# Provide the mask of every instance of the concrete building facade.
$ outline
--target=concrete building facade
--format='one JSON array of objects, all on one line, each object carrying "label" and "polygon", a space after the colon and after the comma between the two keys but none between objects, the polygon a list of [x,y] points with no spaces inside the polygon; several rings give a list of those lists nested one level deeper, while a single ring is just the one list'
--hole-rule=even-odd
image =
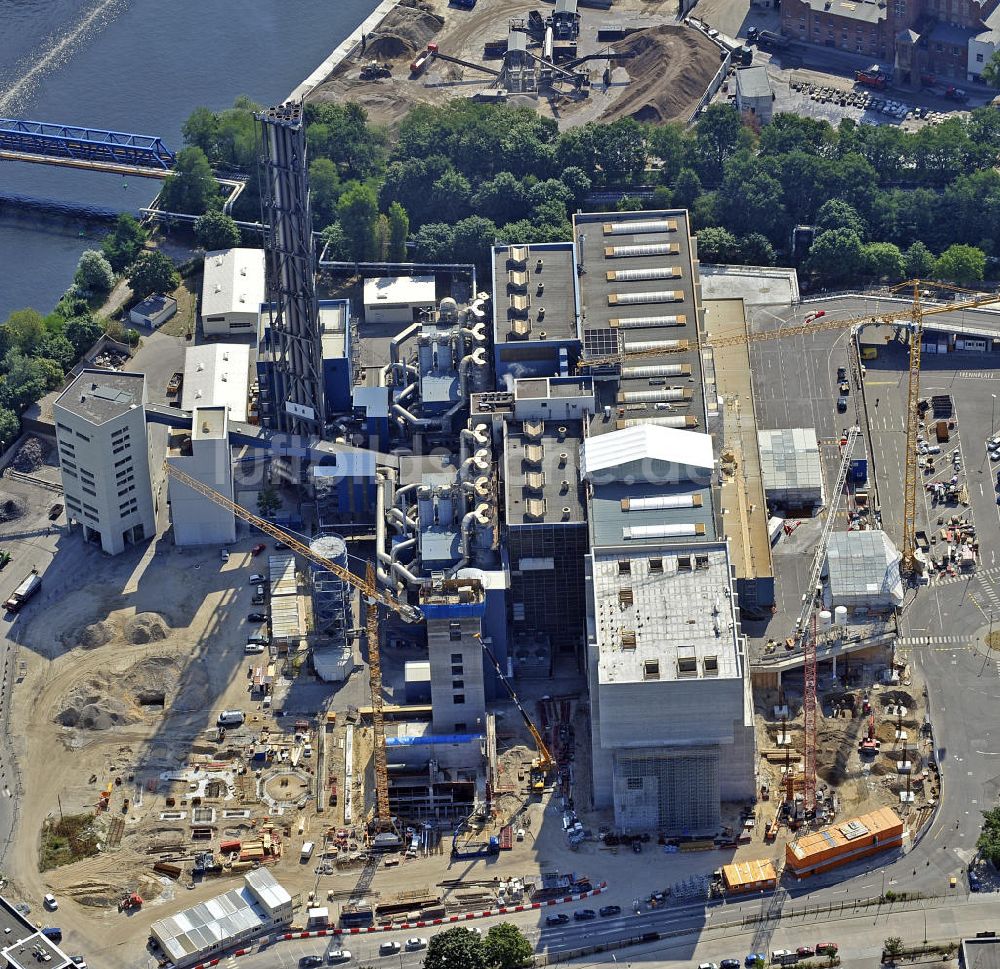
[{"label": "concrete building facade", "polygon": [[[195,408],[192,414],[192,430],[174,430],[168,437],[167,462],[229,499],[234,500],[233,468],[229,440],[229,416],[225,406]],[[179,546],[223,545],[236,540],[236,516],[230,512],[171,476],[168,480],[168,496],[175,544]]]},{"label": "concrete building facade", "polygon": [[426,619],[428,651],[431,674],[432,729],[436,733],[462,733],[482,730],[486,720],[483,635],[482,625],[485,605],[483,588],[478,581],[455,579],[424,586],[421,591],[420,605]]},{"label": "concrete building facade", "polygon": [[255,334],[262,304],[265,300],[265,258],[263,249],[234,248],[205,253],[201,309],[202,330],[206,336]]},{"label": "concrete building facade", "polygon": [[145,378],[142,374],[119,371],[85,370],[79,374],[57,399],[53,408],[67,517],[81,523],[85,540],[99,544],[107,554],[120,554],[127,546],[153,537],[156,528],[150,456],[144,409],[146,398]]},{"label": "concrete building facade", "polygon": [[435,281],[433,275],[410,277],[381,277],[366,279],[363,288],[365,323],[394,323],[411,322],[420,308],[435,306]]},{"label": "concrete building facade", "polygon": [[773,114],[774,94],[772,90],[766,67],[761,64],[736,70],[736,108],[741,114],[762,125],[770,122]]}]

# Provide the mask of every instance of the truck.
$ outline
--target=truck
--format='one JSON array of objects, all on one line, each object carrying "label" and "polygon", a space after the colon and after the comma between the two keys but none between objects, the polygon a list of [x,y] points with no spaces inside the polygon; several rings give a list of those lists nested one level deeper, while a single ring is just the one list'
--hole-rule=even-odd
[{"label": "truck", "polygon": [[467,842],[460,847],[457,842],[458,832],[456,832],[451,851],[451,858],[457,860],[496,857],[500,852],[500,840],[495,836],[491,836],[486,842]]},{"label": "truck", "polygon": [[945,443],[949,441],[950,433],[947,420],[938,420],[935,425],[935,432],[936,438],[939,443]]},{"label": "truck", "polygon": [[790,41],[779,33],[767,30],[761,30],[758,34],[756,40],[759,47],[768,48],[776,50],[786,50],[790,45]]},{"label": "truck", "polygon": [[11,613],[17,613],[40,589],[42,581],[37,569],[33,570],[24,578],[4,604],[5,609]]},{"label": "truck", "polygon": [[883,90],[888,86],[892,79],[892,75],[885,71],[877,64],[873,64],[867,69],[855,71],[855,82],[857,85],[871,88],[878,90]]}]

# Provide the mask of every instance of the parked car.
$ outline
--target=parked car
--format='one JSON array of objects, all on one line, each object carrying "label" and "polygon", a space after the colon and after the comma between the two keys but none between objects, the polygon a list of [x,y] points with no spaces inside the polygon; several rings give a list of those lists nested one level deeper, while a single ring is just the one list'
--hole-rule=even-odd
[{"label": "parked car", "polygon": [[979,892],[981,889],[981,882],[979,877],[975,872],[970,870],[968,873],[968,877],[970,889],[971,892]]},{"label": "parked car", "polygon": [[247,619],[248,622],[257,623],[262,623],[267,621],[267,617],[266,613],[254,612],[248,614]]},{"label": "parked car", "polygon": [[63,504],[57,502],[50,507],[48,515],[48,519],[51,521],[56,521],[62,513],[64,508]]},{"label": "parked car", "polygon": [[7,566],[11,560],[11,555],[8,551],[4,550],[0,550],[0,571]]},{"label": "parked car", "polygon": [[837,379],[838,383],[847,380],[847,368],[842,366],[837,368]]},{"label": "parked car", "polygon": [[43,904],[46,909],[50,911],[54,911],[58,909],[58,902],[56,898],[53,894],[49,893],[43,896]]},{"label": "parked car", "polygon": [[620,905],[607,905],[600,908],[599,913],[601,917],[611,917],[620,915],[622,910]]},{"label": "parked car", "polygon": [[573,916],[574,920],[579,921],[584,921],[591,920],[597,917],[596,911],[592,909],[582,909],[574,911]]},{"label": "parked car", "polygon": [[846,412],[848,405],[848,400],[846,396],[842,395],[838,397],[837,404],[837,411],[841,413]]},{"label": "parked car", "polygon": [[740,963],[738,959],[732,958],[728,958],[720,961],[720,969],[740,969]]},{"label": "parked car", "polygon": [[331,950],[327,955],[327,960],[329,964],[334,964],[351,961],[352,953],[348,950],[340,949]]},{"label": "parked car", "polygon": [[402,948],[401,942],[396,941],[389,941],[385,942],[382,942],[379,947],[379,955],[382,956],[396,954],[400,952]]},{"label": "parked car", "polygon": [[719,969],[718,965],[713,962],[707,962],[699,964],[698,969]]},{"label": "parked car", "polygon": [[744,964],[747,969],[751,969],[759,962],[766,963],[767,961],[766,954],[762,953],[751,952],[745,957]]},{"label": "parked car", "polygon": [[223,562],[228,562],[230,555],[228,548],[221,548],[220,551],[220,557]]},{"label": "parked car", "polygon": [[82,955],[71,955],[70,960],[77,969],[88,969],[88,965]]},{"label": "parked car", "polygon": [[258,543],[252,547],[251,552],[251,556],[256,556],[265,550],[266,546],[264,543]]},{"label": "parked car", "polygon": [[324,962],[323,957],[318,955],[307,955],[300,958],[298,965],[301,967],[311,967],[322,966]]},{"label": "parked car", "polygon": [[266,581],[265,577],[261,574],[257,573],[252,573],[249,578],[249,585],[256,585],[264,583]]},{"label": "parked car", "polygon": [[569,916],[565,913],[559,913],[546,916],[546,925],[551,926],[561,925],[569,922]]},{"label": "parked car", "polygon": [[252,605],[264,605],[266,601],[266,597],[262,594],[255,594],[252,599],[251,602]]},{"label": "parked car", "polygon": [[405,947],[407,951],[416,951],[426,948],[428,943],[426,938],[418,937],[411,937],[406,940]]},{"label": "parked car", "polygon": [[815,951],[817,955],[835,955],[838,951],[838,946],[836,943],[828,942],[823,942],[816,944]]},{"label": "parked car", "polygon": [[262,654],[267,647],[264,644],[255,642],[248,641],[245,646],[245,654],[250,655]]},{"label": "parked car", "polygon": [[815,956],[815,951],[813,948],[806,946],[801,946],[797,948],[796,953],[800,958],[809,958]]}]

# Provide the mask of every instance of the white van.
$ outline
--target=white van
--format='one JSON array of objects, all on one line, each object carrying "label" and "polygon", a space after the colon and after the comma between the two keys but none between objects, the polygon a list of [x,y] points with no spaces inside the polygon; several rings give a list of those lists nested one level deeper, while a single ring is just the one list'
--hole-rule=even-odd
[{"label": "white van", "polygon": [[308,862],[312,855],[315,847],[314,842],[308,841],[303,843],[300,855],[300,863],[304,863]]},{"label": "white van", "polygon": [[245,714],[239,710],[224,710],[219,716],[218,721],[218,725],[223,726],[238,726],[243,724],[245,720]]},{"label": "white van", "polygon": [[264,652],[266,647],[261,643],[248,640],[245,647],[245,654],[260,654]]}]

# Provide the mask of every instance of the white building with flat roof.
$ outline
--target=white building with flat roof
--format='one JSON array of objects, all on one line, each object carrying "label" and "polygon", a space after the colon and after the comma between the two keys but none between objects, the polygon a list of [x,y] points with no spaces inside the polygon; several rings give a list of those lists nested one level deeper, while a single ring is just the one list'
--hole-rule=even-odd
[{"label": "white building with flat roof", "polygon": [[261,304],[265,302],[265,255],[262,249],[234,248],[205,253],[201,308],[201,319],[204,335],[246,334],[255,337]]},{"label": "white building with flat roof", "polygon": [[[231,500],[234,496],[233,471],[228,432],[228,416],[225,406],[194,408],[191,431],[184,429],[172,431],[168,438],[167,462]],[[172,476],[168,480],[168,495],[175,544],[179,546],[225,544],[236,541],[236,516]]]},{"label": "white building with flat roof", "polygon": [[435,306],[435,279],[433,275],[406,277],[379,277],[366,279],[363,288],[364,318],[367,323],[400,323],[412,321],[418,309]]},{"label": "white building with flat roof", "polygon": [[225,407],[230,422],[246,422],[247,418],[249,389],[250,347],[244,344],[224,343],[213,343],[186,349],[181,407],[184,411],[191,411],[197,408]]},{"label": "white building with flat roof", "polygon": [[144,374],[94,369],[81,372],[56,400],[53,409],[67,518],[81,523],[85,540],[99,544],[107,554],[120,554],[126,546],[154,537],[156,528],[149,446],[145,418],[146,389]]},{"label": "white building with flat roof", "polygon": [[728,545],[717,542],[687,546],[674,544],[594,548],[586,558],[588,666],[591,704],[594,808],[614,810],[616,825],[625,832],[655,831],[713,834],[719,830],[722,802],[744,800],[754,793],[754,732],[745,640],[739,628]]},{"label": "white building with flat roof", "polygon": [[244,886],[214,897],[176,914],[151,923],[150,933],[172,965],[181,969],[219,955],[236,946],[247,943],[264,933],[290,924],[293,914],[292,897],[265,867],[244,874]]}]

